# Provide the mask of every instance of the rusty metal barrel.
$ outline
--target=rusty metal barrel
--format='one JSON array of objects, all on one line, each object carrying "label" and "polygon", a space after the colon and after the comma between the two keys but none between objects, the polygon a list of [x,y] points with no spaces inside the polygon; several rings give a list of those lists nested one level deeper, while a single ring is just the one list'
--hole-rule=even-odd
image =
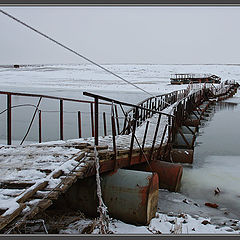
[{"label": "rusty metal barrel", "polygon": [[[118,169],[117,173],[105,174],[101,175],[101,187],[103,200],[111,217],[133,224],[149,224],[150,220],[155,216],[157,210],[158,198],[159,181],[157,173],[136,171],[123,169]],[[92,176],[84,179],[78,180],[63,196],[59,198],[56,204],[60,207],[69,207],[74,210],[79,210],[88,216],[93,217],[97,217],[97,212],[98,200],[96,190],[97,189],[96,182],[96,177]]]},{"label": "rusty metal barrel", "polygon": [[141,164],[132,166],[131,169],[155,172],[158,174],[159,180],[159,188],[167,189],[174,192],[178,191],[180,188],[181,180],[183,171],[183,167],[179,164],[172,163],[158,160],[153,160],[155,161],[151,161],[148,165],[148,163]]},{"label": "rusty metal barrel", "polygon": [[104,176],[102,182],[102,186],[103,198],[105,203],[108,208],[110,215],[115,218],[120,219],[126,222],[136,224],[149,224],[150,220],[155,216],[157,210],[158,198],[158,187],[159,183],[158,174],[154,173],[121,169],[119,169],[116,173],[112,175],[108,175]]}]

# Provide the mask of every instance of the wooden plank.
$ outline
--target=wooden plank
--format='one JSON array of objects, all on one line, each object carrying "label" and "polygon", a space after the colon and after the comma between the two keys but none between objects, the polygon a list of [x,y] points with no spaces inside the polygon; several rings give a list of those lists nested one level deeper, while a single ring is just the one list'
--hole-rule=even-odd
[{"label": "wooden plank", "polygon": [[55,189],[56,190],[57,190],[63,193],[66,192],[67,189],[72,186],[73,183],[77,180],[77,176],[73,175],[75,176],[68,176],[67,178],[63,179],[62,184],[61,186]]},{"label": "wooden plank", "polygon": [[39,210],[44,210],[48,208],[48,207],[52,205],[53,201],[52,203],[52,200],[48,199],[43,199],[45,200],[41,200],[38,204],[37,206],[41,209]]},{"label": "wooden plank", "polygon": [[[96,146],[97,151],[98,150],[101,150],[108,149],[108,145],[99,145],[101,146]],[[87,148],[91,150],[94,150],[94,146],[88,146]]]},{"label": "wooden plank", "polygon": [[11,181],[5,181],[0,183],[0,188],[7,189],[25,189],[34,185],[36,183],[32,182],[19,182],[13,181],[9,180]]},{"label": "wooden plank", "polygon": [[80,171],[74,171],[74,173],[73,171],[74,175],[78,177],[78,178],[82,178],[84,176],[84,172]]},{"label": "wooden plank", "polygon": [[22,203],[26,201],[26,200],[34,195],[37,191],[42,189],[46,187],[48,183],[48,181],[45,181],[41,183],[34,188],[30,190],[28,189],[22,194],[21,194],[17,200],[18,203]]},{"label": "wooden plank", "polygon": [[9,215],[2,217],[4,216],[0,216],[0,230],[1,230],[6,226],[18,216],[26,206],[26,204],[21,204],[20,202],[19,206],[20,205],[16,210],[12,212],[13,213]]},{"label": "wooden plank", "polygon": [[32,219],[34,216],[38,214],[40,210],[39,207],[36,207],[32,209],[27,212],[27,217],[28,219]]},{"label": "wooden plank", "polygon": [[59,177],[64,173],[62,172],[64,171],[60,170],[56,172],[52,175],[52,179],[53,178],[55,179]]},{"label": "wooden plank", "polygon": [[81,160],[85,157],[85,152],[80,153],[75,159],[74,157],[74,160],[79,162]]}]

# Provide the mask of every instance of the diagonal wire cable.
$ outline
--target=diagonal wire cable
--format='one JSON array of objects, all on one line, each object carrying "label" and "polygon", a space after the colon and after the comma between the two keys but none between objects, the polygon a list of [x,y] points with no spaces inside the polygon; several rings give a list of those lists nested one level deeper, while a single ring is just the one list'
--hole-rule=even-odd
[{"label": "diagonal wire cable", "polygon": [[58,45],[73,53],[78,56],[93,64],[107,72],[111,74],[129,84],[140,90],[153,97],[155,97],[154,95],[148,92],[142,88],[134,84],[127,80],[115,73],[97,63],[90,59],[86,57],[72,49],[54,39],[47,35],[34,28],[27,24],[3,10],[1,9],[0,8],[0,12],[5,15],[21,24],[35,32],[39,34],[53,42]]}]

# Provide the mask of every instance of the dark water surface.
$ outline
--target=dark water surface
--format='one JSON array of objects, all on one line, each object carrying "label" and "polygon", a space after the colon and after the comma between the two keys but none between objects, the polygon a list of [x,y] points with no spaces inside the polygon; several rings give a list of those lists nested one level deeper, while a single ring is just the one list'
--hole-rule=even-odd
[{"label": "dark water surface", "polygon": [[[217,203],[220,210],[233,212],[235,214],[240,218],[240,136],[240,99],[238,94],[234,98],[217,103],[217,105],[213,107],[208,121],[203,121],[196,139],[196,145],[194,151],[194,162],[192,167],[185,167],[182,182],[181,192],[193,199],[201,199],[203,204],[206,202]],[[218,187],[220,190],[220,194],[215,195],[214,191]]]}]

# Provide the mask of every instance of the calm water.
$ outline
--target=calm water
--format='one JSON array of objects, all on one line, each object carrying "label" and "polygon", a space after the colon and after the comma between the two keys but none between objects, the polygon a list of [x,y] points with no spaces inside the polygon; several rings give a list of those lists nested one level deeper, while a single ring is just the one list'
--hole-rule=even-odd
[{"label": "calm water", "polygon": [[[240,99],[237,94],[234,98],[221,103],[212,108],[212,112],[208,120],[203,122],[196,140],[196,145],[194,151],[194,162],[192,167],[185,167],[182,182],[181,192],[194,199],[200,199],[203,203],[208,202],[217,203],[220,209],[224,208],[240,217],[240,140],[240,130],[239,126],[240,120]],[[220,194],[215,195],[214,191],[217,187],[221,190]]]}]

